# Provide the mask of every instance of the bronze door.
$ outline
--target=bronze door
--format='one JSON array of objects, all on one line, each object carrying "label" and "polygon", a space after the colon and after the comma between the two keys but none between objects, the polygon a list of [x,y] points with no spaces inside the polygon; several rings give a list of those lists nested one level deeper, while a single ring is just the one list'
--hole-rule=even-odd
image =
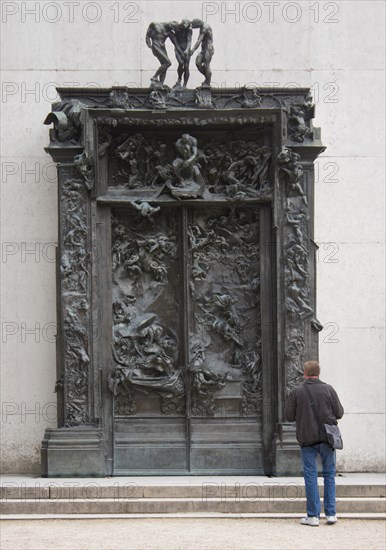
[{"label": "bronze door", "polygon": [[131,207],[111,207],[111,294],[113,315],[112,338],[112,362],[108,383],[113,396],[113,475],[154,474],[262,474],[264,458],[262,421],[264,368],[262,358],[262,335],[262,294],[270,289],[265,268],[268,247],[264,246],[261,229],[269,217],[269,207],[256,203],[231,205],[225,201],[200,205],[190,202],[159,206],[147,216]]}]

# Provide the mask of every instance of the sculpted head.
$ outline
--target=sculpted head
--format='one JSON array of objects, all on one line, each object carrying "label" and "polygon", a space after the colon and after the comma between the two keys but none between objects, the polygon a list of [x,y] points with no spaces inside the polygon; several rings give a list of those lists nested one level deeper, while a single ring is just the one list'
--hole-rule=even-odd
[{"label": "sculpted head", "polygon": [[201,28],[203,24],[203,22],[199,19],[193,19],[191,23],[192,24],[192,28]]},{"label": "sculpted head", "polygon": [[172,21],[170,22],[165,24],[165,25],[169,31],[176,31],[178,29],[179,25],[180,24],[176,21]]}]

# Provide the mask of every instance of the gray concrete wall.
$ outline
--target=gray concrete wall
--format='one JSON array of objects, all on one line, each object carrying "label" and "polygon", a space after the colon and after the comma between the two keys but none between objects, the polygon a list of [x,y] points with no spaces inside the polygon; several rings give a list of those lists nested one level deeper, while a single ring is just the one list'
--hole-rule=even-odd
[{"label": "gray concrete wall", "polygon": [[[2,467],[4,472],[38,472],[40,459],[39,450],[45,427],[55,427],[55,275],[54,248],[57,238],[56,174],[51,160],[42,148],[48,144],[48,129],[41,124],[56,98],[55,86],[147,86],[158,64],[143,40],[150,21],[200,17],[214,28],[213,86],[228,87],[246,84],[260,86],[309,86],[313,90],[316,106],[315,126],[321,126],[326,152],[319,158],[315,208],[316,240],[319,244],[318,279],[318,318],[326,325],[321,335],[320,355],[323,379],[335,385],[347,412],[341,424],[346,448],[337,454],[340,471],[381,471],[384,467],[384,288],[383,284],[384,216],[384,140],[383,113],[384,57],[384,3],[378,0],[249,2],[83,1],[76,2],[2,1],[1,193],[2,347],[1,395]],[[196,87],[202,80],[194,68],[189,86]],[[165,83],[175,84],[175,61]]]}]

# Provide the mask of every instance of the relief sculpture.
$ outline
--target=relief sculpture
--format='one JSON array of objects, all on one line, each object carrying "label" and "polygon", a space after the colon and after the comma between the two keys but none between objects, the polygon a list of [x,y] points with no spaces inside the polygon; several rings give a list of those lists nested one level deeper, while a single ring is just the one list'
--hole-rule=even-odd
[{"label": "relief sculpture", "polygon": [[112,179],[117,185],[121,185],[128,189],[133,189],[143,187],[153,188],[164,184],[172,172],[172,168],[167,153],[167,145],[163,139],[153,138],[147,138],[142,134],[137,133],[132,135],[122,134],[112,140],[110,151],[110,159],[112,174]]},{"label": "relief sculpture", "polygon": [[[115,326],[115,341],[113,349],[113,356],[115,368],[109,379],[109,387],[115,398],[115,415],[131,415],[136,413],[136,406],[134,389],[147,396],[153,391],[160,396],[160,412],[164,414],[183,412],[185,391],[182,376],[177,366],[178,352],[176,335],[169,329],[161,325],[155,313],[136,317],[132,322],[124,321]],[[117,304],[114,312],[117,313]]]},{"label": "relief sculpture", "polygon": [[194,223],[189,225],[189,246],[191,254],[192,278],[190,287],[194,308],[191,331],[191,346],[193,382],[193,414],[216,415],[215,399],[221,389],[228,385],[232,395],[240,402],[240,415],[257,415],[261,404],[260,324],[258,212],[253,209],[239,209],[233,208],[210,213],[199,212]]},{"label": "relief sculpture", "polygon": [[[173,216],[165,216],[158,218],[156,227],[153,220],[159,213],[159,207],[154,208],[145,202],[132,203],[130,211],[117,212],[112,224],[113,237],[112,256],[113,284],[113,332],[112,358],[114,367],[109,377],[109,386],[115,398],[115,415],[131,415],[136,413],[136,393],[147,395],[158,395],[160,402],[160,413],[165,414],[175,414],[183,412],[185,391],[183,378],[179,366],[178,329],[176,325],[177,311],[172,282],[177,273],[177,237]],[[151,310],[154,303],[160,304],[165,300],[164,319]]]},{"label": "relief sculpture", "polygon": [[306,322],[318,322],[314,319],[314,312],[310,304],[309,265],[309,244],[307,199],[303,187],[303,170],[299,161],[301,156],[288,149],[283,149],[278,156],[279,173],[283,186],[283,204],[285,217],[284,234],[284,272],[285,294],[286,324],[285,358],[286,364],[286,388],[290,389],[299,383],[303,376],[302,367],[305,349],[305,334]]},{"label": "relief sculpture", "polygon": [[193,414],[204,416],[214,416],[216,407],[215,398],[215,393],[226,385],[227,375],[214,372],[206,366],[205,354],[204,347],[199,343],[192,348],[193,359],[190,370],[191,376],[192,410]]},{"label": "relief sculpture", "polygon": [[88,295],[89,255],[87,243],[87,228],[86,189],[84,181],[73,179],[66,179],[63,185],[61,201],[62,205],[62,245],[60,265],[63,312],[63,330],[65,354],[64,358],[66,375],[64,386],[65,408],[65,417],[64,421],[66,426],[73,426],[85,423],[89,420],[88,403],[89,358],[89,310]]},{"label": "relief sculpture", "polygon": [[[185,199],[207,198],[211,195],[223,195],[231,200],[239,200],[251,198],[271,199],[272,195],[272,188],[270,171],[272,151],[268,145],[260,145],[254,140],[238,140],[204,139],[184,133],[175,141],[169,140],[159,137],[137,133],[132,135],[122,134],[111,140],[110,155],[110,179],[117,185],[129,190],[142,188],[155,189],[154,196],[168,193],[178,200]],[[291,181],[292,192],[296,193],[297,181]]]},{"label": "relief sculpture", "polygon": [[[42,454],[44,475],[258,475],[297,471],[292,462],[295,434],[282,417],[284,394],[302,379],[302,361],[318,356],[316,331],[322,328],[315,316],[316,268],[312,264],[317,246],[313,241],[313,162],[324,149],[319,129],[313,127],[314,108],[307,89],[244,87],[214,89],[212,84],[213,32],[208,22],[193,18],[148,25],[145,52],[155,67],[148,87],[58,88],[59,99],[44,122],[52,126],[47,151],[58,166],[59,216],[57,385],[59,427],[46,430]],[[170,89],[165,83],[173,63],[177,70]],[[187,89],[193,70],[201,86]]]},{"label": "relief sculpture", "polygon": [[178,157],[172,162],[173,174],[173,178],[167,180],[166,184],[174,198],[180,199],[195,198],[202,196],[205,186],[197,158],[198,152],[196,139],[188,134],[183,134],[181,138],[176,142],[176,146]]}]

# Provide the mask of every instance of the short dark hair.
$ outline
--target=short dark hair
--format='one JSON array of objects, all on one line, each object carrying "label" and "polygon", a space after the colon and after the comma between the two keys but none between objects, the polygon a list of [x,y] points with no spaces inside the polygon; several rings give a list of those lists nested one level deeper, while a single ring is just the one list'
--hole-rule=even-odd
[{"label": "short dark hair", "polygon": [[319,376],[320,374],[320,366],[318,361],[306,361],[304,364],[304,374],[307,376]]}]

